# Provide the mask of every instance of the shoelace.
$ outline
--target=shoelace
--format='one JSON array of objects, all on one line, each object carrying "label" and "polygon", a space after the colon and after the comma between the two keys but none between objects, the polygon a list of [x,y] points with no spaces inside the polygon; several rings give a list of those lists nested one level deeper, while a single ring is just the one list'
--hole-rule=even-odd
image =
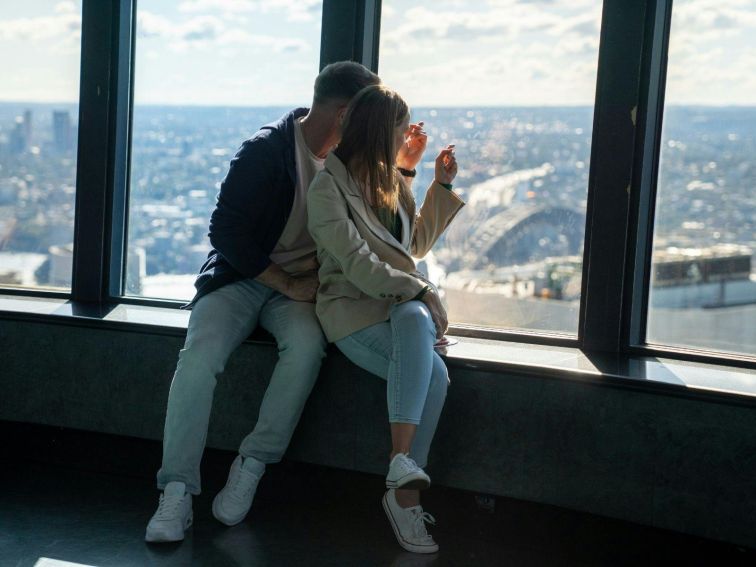
[{"label": "shoelace", "polygon": [[431,539],[431,536],[427,532],[425,525],[427,523],[432,525],[436,524],[435,518],[430,514],[426,512],[417,512],[413,522],[413,531],[415,536],[424,539]]},{"label": "shoelace", "polygon": [[398,460],[398,464],[406,471],[410,471],[419,468],[416,462],[411,458],[405,454],[401,454],[400,458]]},{"label": "shoelace", "polygon": [[[244,500],[249,497],[255,484],[256,476],[250,472],[240,469],[234,477],[230,489],[230,494],[235,498],[242,500]],[[243,474],[252,478],[247,480],[245,486],[243,479]]]},{"label": "shoelace", "polygon": [[154,517],[159,520],[164,520],[173,519],[177,514],[182,501],[184,497],[174,497],[166,498],[162,493],[160,496],[158,509]]}]

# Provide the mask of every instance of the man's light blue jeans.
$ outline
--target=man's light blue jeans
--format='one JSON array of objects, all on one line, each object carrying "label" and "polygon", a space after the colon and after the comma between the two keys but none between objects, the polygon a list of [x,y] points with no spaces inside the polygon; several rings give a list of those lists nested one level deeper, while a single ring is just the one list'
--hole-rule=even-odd
[{"label": "man's light blue jeans", "polygon": [[281,459],[287,447],[318,374],[325,353],[326,341],[315,313],[314,304],[294,301],[249,278],[220,288],[199,299],[192,310],[185,345],[181,351],[169,394],[164,434],[162,467],[157,474],[158,488],[162,490],[169,481],[185,482],[187,491],[196,495],[201,492],[200,461],[204,450],[217,375],[222,372],[230,355],[250,334],[259,323],[275,337],[278,346],[279,358],[262,401],[256,427],[242,442],[239,451],[242,456],[254,458],[264,463],[274,463]]},{"label": "man's light blue jeans", "polygon": [[356,332],[336,342],[337,346],[352,362],[387,381],[387,397],[389,422],[417,424],[417,429],[410,455],[422,468],[426,466],[430,447],[445,400],[448,382],[448,373],[443,361],[433,348],[436,338],[435,327],[429,311],[422,302],[414,300],[393,306],[389,321],[376,324]]}]

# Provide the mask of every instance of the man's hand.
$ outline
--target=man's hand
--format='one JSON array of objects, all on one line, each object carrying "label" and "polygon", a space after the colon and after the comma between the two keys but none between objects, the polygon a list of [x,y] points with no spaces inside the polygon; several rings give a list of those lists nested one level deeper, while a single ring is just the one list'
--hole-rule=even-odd
[{"label": "man's hand", "polygon": [[283,293],[291,299],[298,301],[314,303],[319,285],[318,273],[315,269],[311,271],[305,272],[289,278],[287,288]]},{"label": "man's hand", "polygon": [[402,168],[409,170],[413,170],[421,159],[427,144],[427,134],[423,129],[424,122],[410,125],[405,135],[406,141],[401,147],[398,152],[396,160],[396,166]]},{"label": "man's hand", "polygon": [[436,327],[436,338],[439,339],[443,337],[448,328],[448,321],[446,312],[437,293],[431,289],[423,295],[421,301],[427,306]]},{"label": "man's hand", "polygon": [[316,269],[303,272],[296,276],[292,276],[275,263],[271,263],[266,269],[255,278],[255,280],[271,288],[296,301],[310,302],[314,302],[319,283],[318,277]]}]

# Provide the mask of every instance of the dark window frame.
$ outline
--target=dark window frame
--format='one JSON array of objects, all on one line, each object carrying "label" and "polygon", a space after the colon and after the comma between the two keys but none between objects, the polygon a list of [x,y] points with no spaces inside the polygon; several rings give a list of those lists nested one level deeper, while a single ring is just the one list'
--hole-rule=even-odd
[{"label": "dark window frame", "polygon": [[[619,0],[604,0],[603,5],[593,126],[579,324],[577,335],[455,325],[451,332],[463,336],[558,346],[571,346],[590,352],[624,355],[659,356],[737,366],[753,366],[756,357],[646,344],[645,335],[653,226],[672,0],[642,0],[630,3]],[[128,229],[128,200],[137,0],[83,0],[79,128],[72,292],[1,288],[2,294],[69,298],[74,302],[105,305],[119,302],[164,307],[178,307],[182,302],[123,296]],[[382,0],[323,0],[320,68],[333,61],[353,59],[378,72]]]}]

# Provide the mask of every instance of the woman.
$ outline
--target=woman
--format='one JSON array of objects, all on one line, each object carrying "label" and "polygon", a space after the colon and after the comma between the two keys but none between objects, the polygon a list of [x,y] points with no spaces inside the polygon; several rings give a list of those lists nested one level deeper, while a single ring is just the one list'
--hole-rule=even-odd
[{"label": "woman", "polygon": [[401,546],[412,552],[433,553],[439,548],[425,529],[425,522],[435,522],[420,506],[418,490],[430,486],[430,478],[421,468],[427,464],[428,452],[445,399],[448,377],[444,363],[432,347],[447,329],[446,315],[435,289],[424,281],[411,258],[425,255],[464,203],[450,188],[458,169],[452,145],[441,151],[435,161],[435,179],[418,214],[409,185],[414,172],[409,170],[419,161],[427,139],[420,125],[409,125],[409,109],[399,95],[383,85],[364,88],[353,98],[345,116],[341,141],[337,149],[326,158],[325,169],[316,176],[308,192],[308,226],[318,248],[320,286],[318,291],[316,311],[328,339],[356,364],[386,380],[392,447],[383,505]]}]

